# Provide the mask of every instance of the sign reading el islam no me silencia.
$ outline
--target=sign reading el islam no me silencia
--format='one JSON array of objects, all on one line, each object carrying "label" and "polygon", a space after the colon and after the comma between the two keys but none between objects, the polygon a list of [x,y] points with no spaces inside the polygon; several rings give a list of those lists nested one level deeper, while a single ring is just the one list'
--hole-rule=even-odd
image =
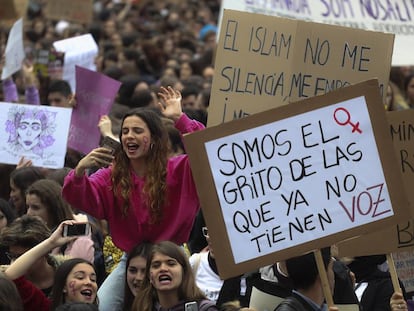
[{"label": "sign reading el islam no me silencia", "polygon": [[381,32],[387,32],[395,34],[394,51],[392,57],[392,65],[397,66],[409,65],[413,64],[414,56],[411,50],[414,40],[414,2],[405,0],[312,0],[288,1],[244,0],[222,0],[220,15],[222,17],[224,9],[228,9],[304,20],[324,23]]},{"label": "sign reading el islam no me silencia", "polygon": [[[216,189],[233,252],[234,262],[238,263],[351,228],[393,215],[393,211],[383,173],[365,99],[363,96],[359,97],[237,133],[204,143],[208,157]],[[364,173],[369,167],[369,176]]]},{"label": "sign reading el islam no me silencia", "polygon": [[381,94],[388,82],[393,48],[394,35],[331,25],[229,10],[224,10],[215,59],[215,75],[212,83],[211,102],[209,110],[208,126],[215,125],[302,99],[324,94],[336,89],[376,77],[379,81]]}]

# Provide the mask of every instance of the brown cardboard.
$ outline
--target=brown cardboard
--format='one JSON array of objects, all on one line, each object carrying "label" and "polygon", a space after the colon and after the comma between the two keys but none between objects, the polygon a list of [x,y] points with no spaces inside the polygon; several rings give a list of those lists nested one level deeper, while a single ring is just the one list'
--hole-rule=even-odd
[{"label": "brown cardboard", "polygon": [[0,20],[9,20],[13,19],[15,20],[19,18],[15,2],[14,0],[0,0]]},{"label": "brown cardboard", "polygon": [[388,133],[392,140],[397,159],[397,166],[402,175],[403,184],[402,185],[405,190],[409,203],[405,208],[411,213],[411,219],[407,220],[389,228],[362,236],[358,238],[343,242],[338,244],[339,256],[359,256],[381,254],[392,252],[412,250],[414,247],[414,191],[410,190],[414,182],[414,110],[410,110],[387,112],[387,118],[389,123],[388,128]]},{"label": "brown cardboard", "polygon": [[[394,39],[394,35],[345,27],[230,10],[224,10],[216,52],[215,65],[215,75],[213,79],[208,122],[208,126],[213,126],[302,99],[323,94],[333,89],[374,78],[378,78],[382,93],[388,83]],[[261,79],[266,82],[260,92]]]},{"label": "brown cardboard", "polygon": [[8,27],[12,27],[15,22],[20,18],[25,17],[26,15],[28,4],[28,0],[0,0],[0,25],[3,24],[3,26]]},{"label": "brown cardboard", "polygon": [[62,0],[48,0],[45,10],[45,13],[47,17],[53,20],[65,20],[78,23],[85,24],[90,24],[92,20],[93,14],[93,0],[74,0],[70,1]]},{"label": "brown cardboard", "polygon": [[[401,185],[401,176],[396,165],[396,160],[388,130],[384,108],[381,104],[381,99],[377,80],[369,80],[343,89],[339,89],[326,94],[276,108],[241,119],[219,125],[185,136],[186,149],[190,157],[193,175],[196,183],[205,219],[208,226],[221,278],[226,278],[248,272],[269,264],[316,249],[330,245],[342,240],[363,234],[367,232],[394,225],[408,218],[408,210],[404,208],[408,203]],[[278,251],[237,263],[233,257],[232,246],[234,242],[230,240],[220,204],[219,194],[216,190],[214,177],[205,145],[220,138],[226,138],[234,134],[240,139],[243,131],[256,128],[274,122],[289,122],[304,114],[325,108],[334,109],[329,106],[359,97],[364,95],[377,150],[382,150],[376,155],[380,160],[385,179],[394,216],[388,217],[359,226],[324,236],[302,244],[294,245]],[[243,256],[252,245],[249,239],[235,254]],[[369,178],[373,174],[369,171],[360,170],[361,178]],[[354,194],[351,192],[347,194],[342,193],[344,199],[349,201]],[[301,125],[295,122],[288,127],[293,130]],[[278,213],[278,206],[272,206],[272,212]],[[311,195],[316,197],[323,193],[316,192]],[[280,213],[277,218],[282,216],[282,211]]]}]

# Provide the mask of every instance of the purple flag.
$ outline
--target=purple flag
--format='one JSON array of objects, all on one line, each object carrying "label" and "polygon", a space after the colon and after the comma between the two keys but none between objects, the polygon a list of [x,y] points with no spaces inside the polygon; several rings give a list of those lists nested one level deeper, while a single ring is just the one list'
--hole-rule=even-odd
[{"label": "purple flag", "polygon": [[76,66],[76,98],[77,104],[72,113],[71,123],[68,143],[68,147],[86,154],[99,145],[100,136],[100,132],[98,127],[98,123],[101,116],[109,114],[111,108],[115,97],[120,87],[120,82],[102,74],[82,67]]}]

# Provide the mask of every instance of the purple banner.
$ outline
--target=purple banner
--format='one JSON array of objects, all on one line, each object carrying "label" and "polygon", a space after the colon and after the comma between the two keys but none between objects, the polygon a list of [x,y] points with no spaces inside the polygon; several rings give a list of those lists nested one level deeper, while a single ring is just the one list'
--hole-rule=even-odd
[{"label": "purple banner", "polygon": [[68,147],[86,154],[99,145],[100,135],[98,124],[100,117],[109,113],[116,95],[120,87],[121,83],[100,73],[89,70],[82,67],[76,66],[76,99],[77,103],[75,108],[73,109],[68,143]]}]

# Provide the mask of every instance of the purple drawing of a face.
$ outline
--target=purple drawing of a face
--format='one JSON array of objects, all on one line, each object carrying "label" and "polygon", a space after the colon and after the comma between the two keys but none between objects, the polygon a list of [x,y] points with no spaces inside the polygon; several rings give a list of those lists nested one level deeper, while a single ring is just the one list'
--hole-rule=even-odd
[{"label": "purple drawing of a face", "polygon": [[42,156],[44,149],[52,145],[56,141],[52,134],[55,130],[55,124],[56,112],[51,112],[44,109],[39,109],[38,107],[32,108],[17,105],[9,110],[9,118],[6,122],[6,132],[9,133],[9,137],[8,142],[14,152],[30,151],[39,156]]},{"label": "purple drawing of a face", "polygon": [[40,136],[42,130],[41,121],[38,119],[30,117],[23,117],[17,127],[17,139],[20,144],[26,151],[30,150],[35,146],[39,144]]}]

